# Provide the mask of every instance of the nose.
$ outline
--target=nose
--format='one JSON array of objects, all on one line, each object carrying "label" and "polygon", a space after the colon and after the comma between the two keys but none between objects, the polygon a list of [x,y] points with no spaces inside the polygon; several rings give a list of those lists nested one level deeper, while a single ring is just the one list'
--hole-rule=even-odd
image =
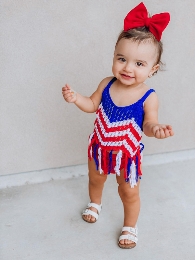
[{"label": "nose", "polygon": [[128,72],[132,72],[133,68],[132,64],[130,62],[126,63],[126,64],[124,68],[125,71]]}]

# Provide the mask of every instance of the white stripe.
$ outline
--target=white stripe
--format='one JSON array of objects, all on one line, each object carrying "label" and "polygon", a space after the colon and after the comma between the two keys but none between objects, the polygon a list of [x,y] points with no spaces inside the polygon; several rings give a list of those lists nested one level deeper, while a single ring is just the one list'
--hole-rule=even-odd
[{"label": "white stripe", "polygon": [[136,177],[136,166],[134,161],[133,161],[130,168],[130,184],[131,188],[134,188],[134,186],[137,186]]},{"label": "white stripe", "polygon": [[101,137],[99,133],[96,125],[95,124],[95,129],[94,129],[98,137],[98,139],[101,145],[106,146],[116,146],[120,148],[123,144],[125,147],[127,151],[128,149],[128,151],[130,154],[132,158],[136,153],[136,150],[134,153],[133,151],[131,147],[130,147],[126,141],[126,140],[111,142],[104,142]]},{"label": "white stripe", "polygon": [[[142,135],[142,131],[140,127],[137,124],[134,119],[134,118],[126,120],[119,121],[111,123],[106,114],[104,111],[102,104],[100,104],[99,108],[100,108],[102,115],[106,123],[108,128],[116,127],[121,126],[125,126],[130,124],[131,123],[132,123],[134,127],[140,136]],[[98,117],[98,112],[97,115]]]},{"label": "white stripe", "polygon": [[[89,146],[91,143],[91,141],[93,137],[94,133],[94,131],[89,137]],[[90,156],[92,159],[92,147],[91,145],[90,152]]]},{"label": "white stripe", "polygon": [[90,144],[93,137],[94,133],[93,133],[89,135],[89,144]]},{"label": "white stripe", "polygon": [[[120,131],[110,132],[106,132],[106,131],[98,115],[97,114],[97,119],[101,130],[103,135],[104,135],[105,138],[110,137],[116,137],[128,135],[129,139],[133,142],[136,147],[140,144],[139,143],[135,137],[130,130],[130,129]],[[139,134],[140,138],[142,137]],[[140,133],[138,132],[137,132],[138,134]],[[134,125],[133,127],[135,128]]]},{"label": "white stripe", "polygon": [[116,166],[114,168],[115,171],[118,176],[120,176],[120,168],[121,164],[122,152],[120,149],[116,156]]},{"label": "white stripe", "polygon": [[100,174],[104,173],[103,172],[102,168],[101,167],[101,159],[102,161],[101,154],[101,149],[99,146],[98,150],[98,154],[99,168]]}]

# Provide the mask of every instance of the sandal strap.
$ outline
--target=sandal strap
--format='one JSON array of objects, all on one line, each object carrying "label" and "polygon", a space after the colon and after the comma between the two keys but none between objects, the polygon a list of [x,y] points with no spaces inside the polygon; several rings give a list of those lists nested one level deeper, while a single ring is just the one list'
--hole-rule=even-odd
[{"label": "sandal strap", "polygon": [[138,229],[136,225],[135,228],[131,227],[124,226],[122,229],[122,232],[125,231],[129,232],[129,234],[124,234],[126,235],[122,234],[119,238],[119,243],[121,240],[125,240],[126,239],[131,241],[135,243],[137,243],[138,239],[137,237],[138,233]]},{"label": "sandal strap", "polygon": [[91,215],[97,220],[99,216],[97,213],[89,209],[85,209],[82,214],[83,215]]},{"label": "sandal strap", "polygon": [[99,205],[95,203],[90,202],[89,204],[88,202],[87,208],[94,207],[96,209],[97,209],[99,215],[100,213],[102,208],[102,204]]},{"label": "sandal strap", "polygon": [[135,236],[139,235],[138,234],[138,230],[137,226],[134,228],[125,226],[122,228],[122,232],[125,231],[126,231],[134,235]]},{"label": "sandal strap", "polygon": [[[95,203],[90,202],[90,204],[89,202],[85,210],[83,210],[82,215],[91,215],[97,220],[101,211],[102,207],[102,204],[99,205]],[[98,213],[95,212],[89,209],[90,207],[94,207],[93,208],[97,209]]]},{"label": "sandal strap", "polygon": [[138,239],[137,237],[131,234],[125,234],[127,235],[122,235],[119,237],[119,241],[127,239],[128,240],[133,241],[131,242],[137,243]]}]

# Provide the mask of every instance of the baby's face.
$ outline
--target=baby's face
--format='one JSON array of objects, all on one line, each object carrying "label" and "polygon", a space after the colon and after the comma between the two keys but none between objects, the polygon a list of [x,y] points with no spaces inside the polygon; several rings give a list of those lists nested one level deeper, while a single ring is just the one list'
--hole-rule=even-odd
[{"label": "baby's face", "polygon": [[158,63],[156,66],[155,64],[157,57],[157,49],[153,42],[140,42],[142,43],[135,42],[129,39],[121,39],[118,43],[115,49],[112,70],[115,77],[120,80],[122,84],[129,85],[138,85],[142,83],[156,71],[157,71],[159,67]]}]

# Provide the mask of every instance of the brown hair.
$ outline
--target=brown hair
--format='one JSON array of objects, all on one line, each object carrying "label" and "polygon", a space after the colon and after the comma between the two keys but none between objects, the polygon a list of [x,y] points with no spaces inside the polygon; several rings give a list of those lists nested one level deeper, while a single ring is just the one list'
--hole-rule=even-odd
[{"label": "brown hair", "polygon": [[117,45],[121,39],[125,38],[126,39],[131,39],[131,40],[139,43],[144,42],[150,41],[150,42],[154,43],[157,49],[157,57],[156,64],[154,65],[159,64],[160,66],[160,68],[164,65],[161,60],[161,56],[163,51],[163,45],[161,41],[157,41],[157,40],[153,34],[149,31],[147,27],[136,27],[138,28],[131,29],[127,31],[122,31],[119,35],[116,43],[116,47]]}]

